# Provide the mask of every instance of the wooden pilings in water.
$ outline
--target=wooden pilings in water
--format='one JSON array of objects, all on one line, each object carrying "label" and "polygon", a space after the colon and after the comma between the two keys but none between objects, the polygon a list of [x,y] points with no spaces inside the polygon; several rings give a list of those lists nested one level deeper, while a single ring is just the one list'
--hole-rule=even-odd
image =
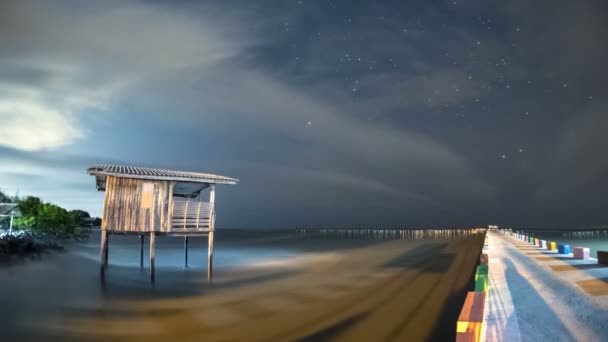
[{"label": "wooden pilings in water", "polygon": [[[101,233],[100,254],[100,273],[102,280],[105,280],[105,274],[108,267],[109,245],[109,240],[110,232],[102,229]],[[150,280],[153,284],[155,281],[155,248],[156,232],[150,232],[149,255],[149,264]],[[208,281],[211,282],[213,277],[213,261],[214,239],[214,232],[209,232],[208,237]],[[145,235],[141,232],[139,235],[140,259],[140,269],[144,269],[144,257]],[[189,236],[184,236],[184,264],[186,268],[189,267]]]},{"label": "wooden pilings in water", "polygon": [[188,236],[185,236],[184,239],[184,260],[185,266],[187,269],[188,265]]},{"label": "wooden pilings in water", "polygon": [[213,269],[213,257],[214,237],[214,233],[215,232],[211,231],[208,236],[208,281],[210,282],[212,281]]},{"label": "wooden pilings in water", "polygon": [[101,266],[100,273],[102,280],[102,282],[105,278],[105,271],[107,266],[108,244],[108,234],[106,230],[102,230],[101,234],[100,255],[100,262]]},{"label": "wooden pilings in water", "polygon": [[140,239],[140,269],[143,269],[144,265],[144,235],[139,235]]},{"label": "wooden pilings in water", "polygon": [[150,278],[151,282],[155,282],[155,232],[151,230],[150,235]]},{"label": "wooden pilings in water", "polygon": [[331,238],[337,237],[343,239],[367,239],[382,240],[405,239],[427,239],[436,240],[448,239],[463,238],[479,234],[485,234],[486,228],[454,229],[344,229],[340,228],[336,229],[329,228],[315,229],[305,229],[301,228],[296,230],[296,234],[300,234],[304,238],[317,236],[319,235]]}]

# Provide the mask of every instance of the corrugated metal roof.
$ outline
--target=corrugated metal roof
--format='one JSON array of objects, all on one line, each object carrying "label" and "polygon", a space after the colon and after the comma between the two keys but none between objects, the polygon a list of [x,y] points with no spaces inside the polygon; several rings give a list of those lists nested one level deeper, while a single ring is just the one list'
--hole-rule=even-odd
[{"label": "corrugated metal roof", "polygon": [[103,165],[94,165],[87,170],[88,174],[98,176],[112,176],[128,178],[163,180],[174,180],[178,181],[202,183],[217,184],[236,184],[238,179],[212,174],[195,172],[148,168],[146,167],[139,167],[112,165]]},{"label": "corrugated metal roof", "polygon": [[18,211],[18,204],[14,203],[0,203],[0,215],[9,215],[12,213],[11,212],[15,215],[19,214]]}]

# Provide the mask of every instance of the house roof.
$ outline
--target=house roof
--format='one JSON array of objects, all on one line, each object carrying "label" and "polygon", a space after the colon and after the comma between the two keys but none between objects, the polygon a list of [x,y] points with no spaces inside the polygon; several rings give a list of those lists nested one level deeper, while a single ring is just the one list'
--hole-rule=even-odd
[{"label": "house roof", "polygon": [[128,178],[157,180],[172,180],[182,182],[212,184],[236,184],[238,179],[213,174],[196,172],[170,170],[166,169],[158,169],[143,167],[122,166],[114,165],[94,165],[87,170],[88,174],[98,177],[98,185],[101,191],[100,183],[104,183],[103,186],[105,189],[105,177],[110,176]]},{"label": "house roof", "polygon": [[0,203],[0,215],[19,215],[18,203]]}]

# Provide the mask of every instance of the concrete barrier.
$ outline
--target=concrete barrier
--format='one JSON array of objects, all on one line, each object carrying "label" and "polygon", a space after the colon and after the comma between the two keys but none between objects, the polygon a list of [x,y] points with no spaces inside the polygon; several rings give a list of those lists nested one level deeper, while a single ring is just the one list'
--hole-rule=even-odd
[{"label": "concrete barrier", "polygon": [[556,242],[551,241],[549,242],[548,243],[548,250],[553,251],[557,251],[557,246]]},{"label": "concrete barrier", "polygon": [[562,254],[570,254],[570,245],[558,244],[557,247],[557,253]]},{"label": "concrete barrier", "polygon": [[608,265],[608,251],[597,251],[597,256],[598,264],[607,265]]},{"label": "concrete barrier", "polygon": [[459,317],[457,323],[457,330],[456,328],[457,336],[456,341],[480,341],[482,337],[483,322],[486,292],[469,292],[467,296]]},{"label": "concrete barrier", "polygon": [[488,265],[488,254],[484,253],[480,255],[480,265]]},{"label": "concrete barrier", "polygon": [[565,244],[558,244],[557,249],[559,254],[570,254],[570,246]]},{"label": "concrete barrier", "polygon": [[478,273],[475,277],[475,292],[487,292],[488,288],[489,276],[488,274]]},{"label": "concrete barrier", "polygon": [[575,259],[582,260],[588,260],[590,256],[590,250],[589,248],[579,247],[575,247],[573,251],[573,255]]}]

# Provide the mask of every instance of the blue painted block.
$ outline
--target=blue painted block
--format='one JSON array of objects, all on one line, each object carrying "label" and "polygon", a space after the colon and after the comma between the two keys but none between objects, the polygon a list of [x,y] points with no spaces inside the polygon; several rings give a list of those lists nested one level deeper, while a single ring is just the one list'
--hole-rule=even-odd
[{"label": "blue painted block", "polygon": [[558,244],[558,253],[561,254],[570,254],[570,245]]}]

